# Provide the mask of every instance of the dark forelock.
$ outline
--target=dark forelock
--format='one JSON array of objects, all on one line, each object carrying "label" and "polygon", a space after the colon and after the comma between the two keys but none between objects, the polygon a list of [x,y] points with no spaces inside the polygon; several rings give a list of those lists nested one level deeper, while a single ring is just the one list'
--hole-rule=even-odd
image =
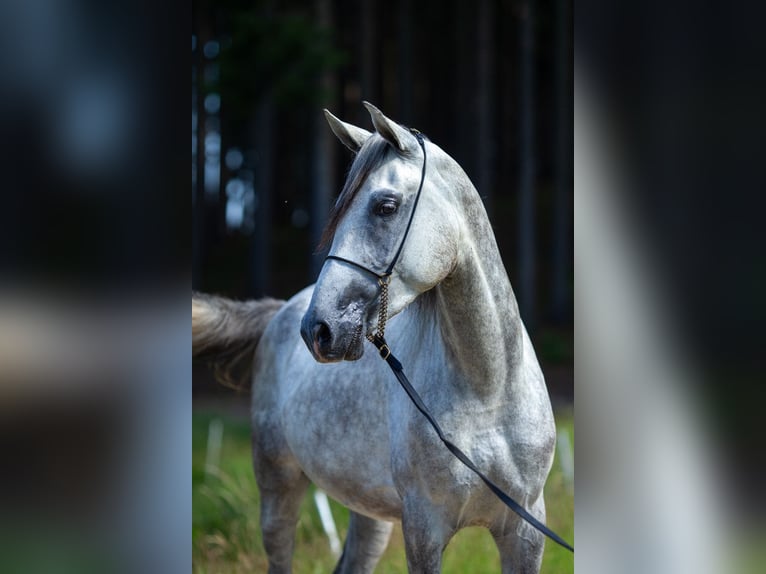
[{"label": "dark forelock", "polygon": [[338,226],[343,217],[348,211],[353,201],[369,175],[375,170],[382,165],[387,153],[391,148],[387,141],[376,133],[369,137],[357,154],[350,168],[342,190],[337,199],[329,215],[328,222],[322,234],[318,250],[322,250],[331,243]]}]

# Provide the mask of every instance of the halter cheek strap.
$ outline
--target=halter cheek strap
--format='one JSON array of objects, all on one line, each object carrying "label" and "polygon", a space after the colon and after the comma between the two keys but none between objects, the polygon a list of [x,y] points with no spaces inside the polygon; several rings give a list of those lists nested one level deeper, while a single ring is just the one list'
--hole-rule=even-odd
[{"label": "halter cheek strap", "polygon": [[415,136],[421,148],[423,155],[423,161],[420,181],[411,212],[404,233],[393,258],[383,273],[379,273],[355,261],[333,254],[327,255],[326,260],[331,259],[347,263],[375,277],[380,288],[380,301],[377,331],[375,335],[367,334],[367,339],[375,344],[375,339],[383,340],[388,314],[388,288],[393,270],[399,259],[411,227],[423,188],[427,164],[427,158],[424,137],[418,130],[410,129],[411,133]]}]

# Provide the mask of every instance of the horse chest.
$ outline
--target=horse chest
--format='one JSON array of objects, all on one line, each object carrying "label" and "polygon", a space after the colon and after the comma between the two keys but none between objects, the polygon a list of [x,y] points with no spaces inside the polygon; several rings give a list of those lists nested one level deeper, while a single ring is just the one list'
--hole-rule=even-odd
[{"label": "horse chest", "polygon": [[[415,488],[421,490],[432,500],[442,500],[451,504],[465,505],[470,500],[487,499],[494,505],[489,492],[478,477],[455,458],[447,449],[432,428],[406,397],[392,396],[389,405],[389,431],[391,443],[392,471],[400,493]],[[508,470],[515,466],[512,456],[512,433],[506,416],[474,400],[452,402],[432,397],[424,398],[449,439],[463,450],[481,467],[496,475],[507,476]]]},{"label": "horse chest", "polygon": [[364,514],[387,520],[399,519],[401,511],[400,501],[392,480],[389,436],[386,428],[385,399],[381,386],[364,376],[357,376],[355,365],[348,365],[337,378],[304,377],[284,401],[282,407],[282,428],[291,452],[307,476],[316,484],[346,506]]}]

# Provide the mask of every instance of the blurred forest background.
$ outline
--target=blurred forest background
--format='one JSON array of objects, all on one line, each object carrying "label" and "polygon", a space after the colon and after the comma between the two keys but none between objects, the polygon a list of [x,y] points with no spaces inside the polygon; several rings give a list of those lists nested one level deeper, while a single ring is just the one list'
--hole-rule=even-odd
[{"label": "blurred forest background", "polygon": [[[572,0],[427,0],[416,2],[409,0],[283,0],[194,0],[192,40],[192,133],[193,289],[241,298],[269,295],[285,299],[316,279],[324,254],[315,252],[319,236],[352,157],[330,132],[321,110],[325,107],[344,120],[372,130],[361,100],[369,100],[395,121],[420,129],[461,164],[485,201],[510,278],[555,398],[572,400],[573,323],[572,192]],[[195,391],[209,386],[202,377],[195,377]]]},{"label": "blurred forest background", "polygon": [[[395,121],[420,129],[462,165],[484,199],[506,267],[544,371],[556,413],[560,451],[546,487],[548,524],[573,541],[573,241],[572,0],[429,0],[287,1],[194,0],[192,42],[192,135],[193,289],[238,298],[269,296],[287,298],[315,280],[326,254],[317,252],[318,239],[353,156],[332,134],[321,111],[326,107],[346,122],[373,129],[362,101],[369,100]],[[266,564],[258,522],[259,497],[252,473],[247,396],[216,385],[205,365],[194,365],[192,554],[196,572],[265,572]],[[335,562],[313,501],[306,496],[297,528],[296,572],[330,572]],[[489,534],[481,528],[462,530],[445,551],[444,572],[499,571],[499,557]],[[406,573],[402,534],[397,527],[377,572]],[[542,572],[573,572],[573,559],[565,550],[548,543]],[[331,511],[342,541],[347,530],[348,512],[331,499]]]}]

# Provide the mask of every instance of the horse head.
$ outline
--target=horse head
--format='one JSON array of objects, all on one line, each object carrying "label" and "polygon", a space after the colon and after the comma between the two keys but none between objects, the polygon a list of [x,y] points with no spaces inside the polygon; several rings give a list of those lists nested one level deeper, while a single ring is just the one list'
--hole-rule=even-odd
[{"label": "horse head", "polygon": [[344,186],[331,213],[325,236],[331,247],[317,281],[310,304],[302,320],[301,334],[315,360],[325,362],[359,359],[363,353],[365,336],[372,334],[378,326],[381,287],[379,281],[387,282],[387,318],[396,315],[423,293],[441,282],[456,265],[459,249],[460,226],[454,193],[449,184],[450,167],[458,165],[436,146],[407,128],[392,121],[370,104],[365,102],[375,128],[374,133],[341,121],[325,109],[325,115],[334,134],[356,154]]}]

